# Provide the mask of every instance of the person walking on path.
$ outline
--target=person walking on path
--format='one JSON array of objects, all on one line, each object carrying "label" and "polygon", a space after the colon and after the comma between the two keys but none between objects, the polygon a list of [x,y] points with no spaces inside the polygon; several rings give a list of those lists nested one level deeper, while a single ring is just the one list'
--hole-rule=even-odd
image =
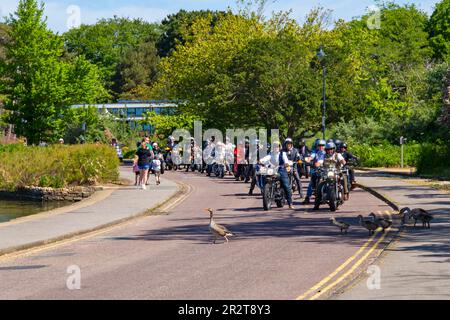
[{"label": "person walking on path", "polygon": [[134,165],[138,164],[138,168],[140,172],[140,176],[139,185],[140,183],[142,189],[146,191],[146,185],[151,162],[150,162],[153,157],[152,151],[149,148],[145,140],[145,138],[142,142],[141,147],[137,150],[134,161]]}]

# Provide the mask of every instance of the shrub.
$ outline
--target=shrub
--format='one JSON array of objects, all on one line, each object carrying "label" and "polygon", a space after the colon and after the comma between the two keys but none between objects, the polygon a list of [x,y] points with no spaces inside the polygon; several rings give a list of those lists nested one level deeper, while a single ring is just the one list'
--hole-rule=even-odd
[{"label": "shrub", "polygon": [[100,146],[96,145],[84,145],[68,146],[56,145],[48,147],[24,146],[17,145],[13,147],[0,147],[0,189],[9,190],[13,191],[19,188],[28,186],[51,187],[57,188],[70,186],[83,185],[93,185],[99,183],[106,183],[116,181],[119,175],[118,170],[119,162],[114,148],[104,145]]},{"label": "shrub", "polygon": [[[376,145],[360,144],[362,145],[350,145],[351,151],[360,158],[360,165],[364,167],[401,167],[401,147],[387,143]],[[420,151],[420,144],[408,144],[404,146],[404,166],[416,166]]]},{"label": "shrub", "polygon": [[432,144],[428,143],[422,145],[420,151],[420,156],[418,157],[417,166],[418,173],[424,175],[429,175],[441,177],[450,177],[450,147],[446,144],[440,141],[436,141],[438,142]]}]

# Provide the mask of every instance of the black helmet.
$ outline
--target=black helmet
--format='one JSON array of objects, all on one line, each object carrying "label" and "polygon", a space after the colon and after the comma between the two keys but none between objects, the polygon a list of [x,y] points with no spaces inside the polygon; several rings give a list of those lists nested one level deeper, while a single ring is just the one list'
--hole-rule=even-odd
[{"label": "black helmet", "polygon": [[335,143],[338,149],[340,148],[343,142],[341,140],[337,139],[336,138]]},{"label": "black helmet", "polygon": [[325,150],[335,150],[336,148],[336,146],[334,142],[328,142],[326,145]]},{"label": "black helmet", "polygon": [[330,139],[332,138],[329,139],[325,142],[330,143],[334,143],[334,139]]},{"label": "black helmet", "polygon": [[300,141],[300,145],[303,146],[307,145],[306,144],[306,140],[302,138]]},{"label": "black helmet", "polygon": [[340,148],[344,148],[348,149],[348,145],[344,142],[340,144]]}]

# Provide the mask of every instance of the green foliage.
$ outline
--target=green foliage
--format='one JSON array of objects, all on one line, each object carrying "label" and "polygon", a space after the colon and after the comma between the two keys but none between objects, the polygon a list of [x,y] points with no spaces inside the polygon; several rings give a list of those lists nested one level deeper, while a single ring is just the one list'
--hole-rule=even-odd
[{"label": "green foliage", "polygon": [[139,19],[132,20],[124,18],[115,17],[110,19],[105,19],[99,20],[95,25],[83,25],[78,28],[72,29],[63,35],[66,50],[71,55],[80,55],[84,56],[92,63],[98,66],[109,90],[115,98],[122,93],[122,87],[124,79],[121,75],[122,68],[120,68],[120,63],[126,61],[130,51],[141,51],[146,42],[150,47],[159,37],[161,32],[158,25],[145,22]]},{"label": "green foliage", "polygon": [[15,125],[15,133],[27,137],[29,143],[36,144],[43,140],[50,142],[57,139],[54,133],[58,131],[63,123],[61,119],[65,107],[80,101],[93,102],[104,94],[103,88],[100,82],[97,69],[81,57],[77,57],[70,61],[61,61],[63,44],[61,38],[51,33],[47,28],[43,14],[43,4],[39,7],[36,0],[21,0],[15,16],[11,16],[8,22],[10,27],[9,36],[11,40],[6,46],[6,61],[0,61],[0,70],[3,76],[0,80],[0,92],[7,95],[5,109],[11,111],[7,116],[7,122]]},{"label": "green foliage", "polygon": [[[359,165],[365,167],[401,167],[401,150],[399,145],[392,145],[387,142],[383,144],[373,145],[365,144],[349,145],[349,149],[357,156],[361,159]],[[413,167],[416,166],[417,162],[421,154],[420,144],[408,144],[404,146],[404,165]]]},{"label": "green foliage", "polygon": [[420,156],[417,163],[417,170],[419,174],[426,175],[430,175],[440,177],[450,177],[450,149],[449,144],[443,141],[438,140],[433,143],[422,144],[420,151]]},{"label": "green foliage", "polygon": [[29,186],[52,187],[58,188],[63,187],[81,185],[89,185],[101,183],[107,183],[117,181],[119,175],[118,170],[119,162],[114,148],[102,145],[88,145],[68,146],[56,145],[49,147],[26,147],[19,145],[14,145],[0,148],[0,189],[7,190],[15,190],[19,188]]},{"label": "green foliage", "polygon": [[131,48],[124,54],[118,67],[119,80],[117,82],[118,88],[115,89],[116,92],[122,92],[121,97],[124,97],[128,99],[136,99],[147,98],[138,93],[141,91],[150,88],[156,79],[157,73],[157,69],[159,62],[159,58],[157,54],[157,50],[153,42],[147,42],[141,44],[135,48]]},{"label": "green foliage", "polygon": [[438,59],[446,61],[450,64],[450,0],[443,0],[437,4],[434,11],[429,20],[427,27],[429,33],[430,43],[434,51],[434,57]]},{"label": "green foliage", "polygon": [[158,114],[154,112],[149,112],[144,115],[144,120],[140,121],[142,125],[151,125],[154,129],[154,135],[159,136],[167,137],[171,135],[174,130],[179,129],[185,129],[191,131],[193,130],[193,126],[196,119],[194,116],[185,113],[181,113],[173,115]]},{"label": "green foliage", "polygon": [[183,45],[189,40],[192,35],[192,27],[196,20],[200,18],[205,18],[209,20],[210,27],[213,28],[221,17],[231,14],[231,12],[225,12],[205,10],[197,11],[190,11],[180,10],[178,13],[169,15],[162,21],[161,26],[164,32],[161,35],[157,43],[158,52],[161,57],[165,57],[172,53],[178,45]]}]

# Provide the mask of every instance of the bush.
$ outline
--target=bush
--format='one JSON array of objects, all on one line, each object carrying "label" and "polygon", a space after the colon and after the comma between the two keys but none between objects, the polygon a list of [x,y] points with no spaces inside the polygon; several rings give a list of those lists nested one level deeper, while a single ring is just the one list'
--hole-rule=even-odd
[{"label": "bush", "polygon": [[440,141],[436,141],[438,142],[432,144],[428,143],[421,146],[420,153],[420,157],[418,157],[417,166],[417,170],[419,174],[425,175],[429,175],[441,177],[450,177],[450,147],[446,144]]},{"label": "bush", "polygon": [[13,191],[19,188],[28,186],[61,188],[62,187],[82,185],[93,185],[99,183],[105,183],[117,181],[119,174],[118,170],[119,162],[114,148],[108,146],[88,145],[65,146],[61,145],[56,145],[48,147],[43,147],[14,145],[16,146],[0,146],[0,189]]},{"label": "bush", "polygon": [[[367,145],[369,144],[353,145],[349,146],[352,152],[353,153],[360,158],[360,165],[364,167],[401,167],[401,147],[387,143],[376,145]],[[404,146],[404,165],[413,167],[417,165],[420,152],[420,144],[408,144]]]}]

